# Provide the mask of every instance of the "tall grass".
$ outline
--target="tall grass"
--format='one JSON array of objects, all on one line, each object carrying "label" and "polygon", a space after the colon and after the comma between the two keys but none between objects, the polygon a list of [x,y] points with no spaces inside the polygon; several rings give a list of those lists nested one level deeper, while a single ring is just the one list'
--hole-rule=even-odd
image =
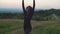
[{"label": "tall grass", "polygon": [[0,22],[0,34],[5,34],[10,33],[10,32],[15,30],[23,28],[22,27],[22,23],[20,22]]},{"label": "tall grass", "polygon": [[[32,24],[33,28],[30,34],[60,34],[60,26],[59,21],[33,21],[32,19]],[[0,21],[0,34],[24,34],[23,27],[23,21],[21,20],[17,21]]]}]

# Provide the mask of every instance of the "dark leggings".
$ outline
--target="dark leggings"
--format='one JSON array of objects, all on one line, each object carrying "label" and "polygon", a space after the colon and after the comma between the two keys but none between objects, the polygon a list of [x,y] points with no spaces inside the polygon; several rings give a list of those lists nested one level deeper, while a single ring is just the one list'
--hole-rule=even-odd
[{"label": "dark leggings", "polygon": [[25,34],[29,34],[31,31],[31,29],[26,29],[25,32]]}]

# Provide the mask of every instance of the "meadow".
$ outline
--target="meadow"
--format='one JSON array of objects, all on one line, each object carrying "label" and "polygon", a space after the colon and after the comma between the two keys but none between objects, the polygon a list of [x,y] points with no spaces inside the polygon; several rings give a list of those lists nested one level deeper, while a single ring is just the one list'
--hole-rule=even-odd
[{"label": "meadow", "polygon": [[[37,10],[34,14],[31,21],[32,27],[33,28],[31,32],[29,33],[32,34],[60,34],[60,9],[50,9],[48,10]],[[23,23],[24,25],[24,14],[22,13],[12,13],[8,12],[10,13],[0,13],[0,34],[24,34]]]},{"label": "meadow", "polygon": [[[41,21],[31,20],[32,28],[33,28],[30,34],[60,34],[60,22],[59,24],[60,21],[55,20],[57,21]],[[24,34],[23,25],[23,19],[0,19],[0,34]]]}]

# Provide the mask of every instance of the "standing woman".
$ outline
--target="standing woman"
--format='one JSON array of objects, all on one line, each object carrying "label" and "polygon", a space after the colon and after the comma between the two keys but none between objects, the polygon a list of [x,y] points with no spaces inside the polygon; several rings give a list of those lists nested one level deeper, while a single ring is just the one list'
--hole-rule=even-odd
[{"label": "standing woman", "polygon": [[31,22],[32,17],[34,13],[35,5],[35,0],[33,0],[33,7],[29,6],[28,5],[25,10],[24,1],[25,0],[22,0],[22,6],[24,13],[24,30],[25,34],[29,34],[30,33],[32,29]]}]

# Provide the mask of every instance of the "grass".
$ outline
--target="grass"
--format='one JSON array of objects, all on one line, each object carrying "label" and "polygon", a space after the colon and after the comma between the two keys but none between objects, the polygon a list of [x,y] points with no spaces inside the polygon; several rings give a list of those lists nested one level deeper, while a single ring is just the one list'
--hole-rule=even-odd
[{"label": "grass", "polygon": [[[59,22],[55,21],[36,21],[32,20],[31,23],[33,28],[30,34],[60,34],[60,26]],[[13,19],[4,19],[0,20],[0,34],[24,34],[23,27],[23,20],[21,20],[15,19],[17,20]]]},{"label": "grass", "polygon": [[24,23],[16,21],[10,21],[12,20],[8,21],[10,20],[5,21],[3,20],[1,21],[0,22],[0,34],[10,34],[10,32],[15,30],[20,29],[22,28],[22,24]]},{"label": "grass", "polygon": [[59,22],[53,21],[48,21],[48,23],[46,22],[47,23],[42,23],[42,25],[40,25],[34,28],[33,30],[33,34],[60,34],[60,24],[57,23]]}]

